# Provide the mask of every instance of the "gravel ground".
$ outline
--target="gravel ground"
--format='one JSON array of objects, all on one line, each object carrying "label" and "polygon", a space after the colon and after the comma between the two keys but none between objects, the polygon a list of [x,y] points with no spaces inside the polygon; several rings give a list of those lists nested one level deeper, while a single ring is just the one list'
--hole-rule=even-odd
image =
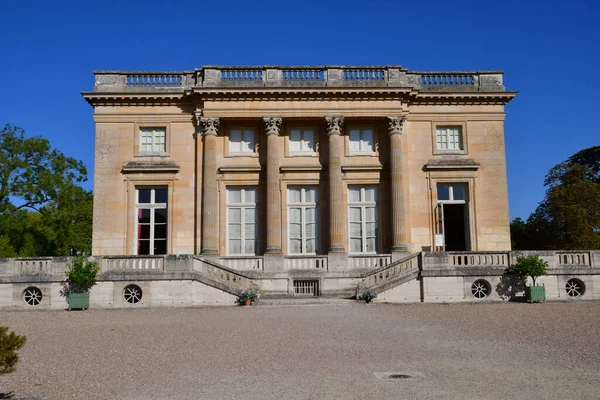
[{"label": "gravel ground", "polygon": [[[16,373],[0,377],[0,397],[46,396],[50,399],[349,399],[503,399],[507,398],[600,399],[600,302],[575,303],[518,304],[504,303],[439,305],[435,304],[394,305],[373,304],[167,309],[12,312],[0,312],[0,323],[28,336]],[[375,375],[379,372],[393,372],[413,375],[414,379],[382,380]]]}]

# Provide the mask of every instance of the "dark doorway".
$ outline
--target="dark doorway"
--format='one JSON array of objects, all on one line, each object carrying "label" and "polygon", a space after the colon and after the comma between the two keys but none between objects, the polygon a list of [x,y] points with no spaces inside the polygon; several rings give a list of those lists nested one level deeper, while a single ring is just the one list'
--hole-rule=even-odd
[{"label": "dark doorway", "polygon": [[467,223],[466,204],[443,204],[444,229],[445,249],[447,251],[464,251],[469,250]]}]

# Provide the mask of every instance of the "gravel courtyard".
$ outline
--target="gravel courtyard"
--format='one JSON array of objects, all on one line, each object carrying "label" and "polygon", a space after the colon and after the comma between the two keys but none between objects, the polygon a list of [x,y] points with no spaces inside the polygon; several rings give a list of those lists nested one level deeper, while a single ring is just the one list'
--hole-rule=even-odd
[{"label": "gravel courtyard", "polygon": [[[517,304],[469,304],[435,305],[334,304],[291,306],[119,310],[75,312],[58,311],[20,312],[0,312],[0,323],[28,336],[16,373],[0,377],[0,398],[46,396],[50,399],[341,399],[499,399],[507,398],[582,399],[600,399],[600,302],[578,302],[573,303]],[[377,371],[412,375],[412,379],[387,380],[376,377]]]}]

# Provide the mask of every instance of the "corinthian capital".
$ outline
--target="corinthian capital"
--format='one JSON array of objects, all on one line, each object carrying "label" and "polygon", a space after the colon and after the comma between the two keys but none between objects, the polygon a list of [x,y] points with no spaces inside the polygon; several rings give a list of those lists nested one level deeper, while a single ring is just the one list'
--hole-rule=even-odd
[{"label": "corinthian capital", "polygon": [[200,121],[201,121],[203,135],[217,135],[217,133],[219,126],[220,122],[219,117],[201,117]]},{"label": "corinthian capital", "polygon": [[278,117],[263,117],[263,120],[265,124],[265,130],[267,135],[271,135],[272,134],[277,135],[279,134],[282,122],[282,118]]},{"label": "corinthian capital", "polygon": [[402,127],[404,122],[404,118],[400,117],[387,117],[388,123],[388,133],[391,135],[398,133],[401,134],[402,132]]},{"label": "corinthian capital", "polygon": [[329,117],[330,116],[326,117],[325,118],[327,126],[327,131],[328,135],[333,135],[331,134],[339,135],[342,133],[342,129],[344,120],[344,116],[337,116]]}]

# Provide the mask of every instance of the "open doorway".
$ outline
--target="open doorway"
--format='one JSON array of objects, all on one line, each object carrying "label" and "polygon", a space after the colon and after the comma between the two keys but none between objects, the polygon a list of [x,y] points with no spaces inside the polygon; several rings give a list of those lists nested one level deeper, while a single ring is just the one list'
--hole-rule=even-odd
[{"label": "open doorway", "polygon": [[437,184],[437,228],[436,249],[444,251],[471,251],[468,195],[467,184]]}]

